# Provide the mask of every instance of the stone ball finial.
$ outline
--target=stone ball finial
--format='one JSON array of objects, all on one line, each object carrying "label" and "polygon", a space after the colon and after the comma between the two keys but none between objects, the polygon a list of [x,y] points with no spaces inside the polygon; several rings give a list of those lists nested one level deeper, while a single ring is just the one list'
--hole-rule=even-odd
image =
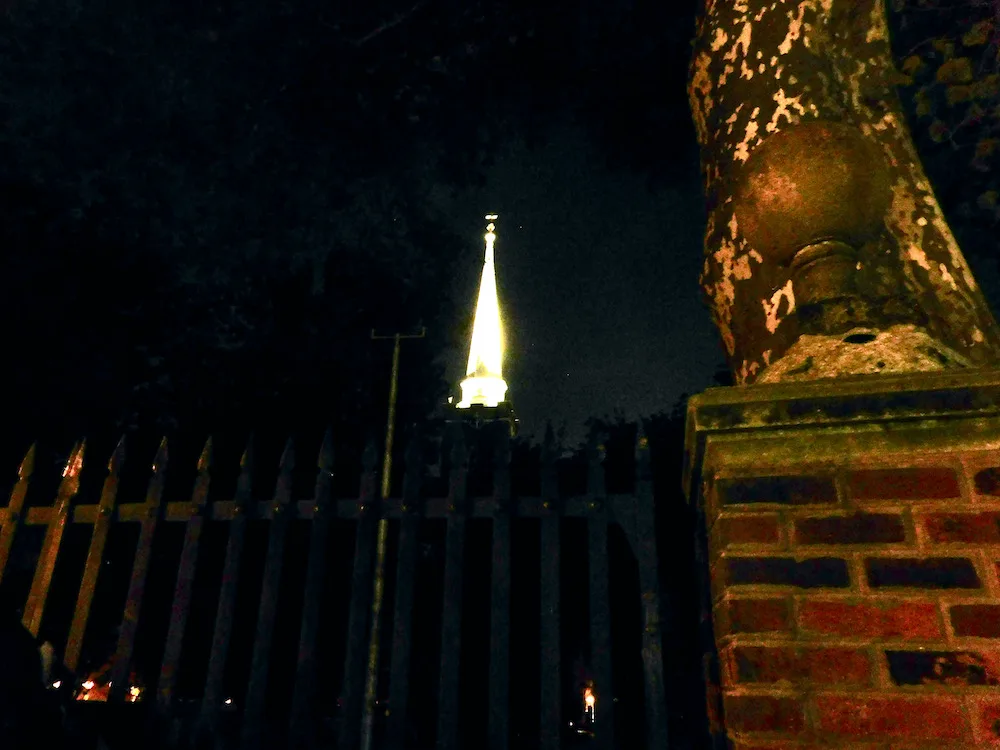
[{"label": "stone ball finial", "polygon": [[835,240],[857,248],[882,230],[884,215],[891,201],[891,187],[885,157],[855,126],[828,121],[812,120],[799,123],[770,137],[755,151],[744,165],[734,198],[734,207],[741,234],[767,261],[787,265],[801,248],[825,240]]}]

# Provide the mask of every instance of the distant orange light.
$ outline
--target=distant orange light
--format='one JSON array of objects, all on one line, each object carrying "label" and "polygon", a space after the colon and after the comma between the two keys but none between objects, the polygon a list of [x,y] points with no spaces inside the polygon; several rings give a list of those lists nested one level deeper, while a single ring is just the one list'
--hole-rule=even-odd
[{"label": "distant orange light", "polygon": [[583,696],[584,709],[583,721],[593,726],[596,718],[596,694],[591,686],[584,687]]}]

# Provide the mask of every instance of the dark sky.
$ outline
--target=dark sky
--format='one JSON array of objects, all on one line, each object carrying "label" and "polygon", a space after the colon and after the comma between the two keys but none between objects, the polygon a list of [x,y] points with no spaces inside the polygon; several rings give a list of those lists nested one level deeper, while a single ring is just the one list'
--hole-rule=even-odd
[{"label": "dark sky", "polygon": [[[0,46],[0,65],[20,118],[5,130],[0,146],[15,154],[1,176],[9,247],[38,247],[4,277],[34,306],[28,334],[16,327],[23,298],[10,296],[5,320],[12,334],[48,341],[46,353],[18,371],[21,388],[48,405],[43,419],[26,406],[18,412],[16,439],[45,427],[91,433],[99,423],[215,431],[219,423],[283,423],[306,404],[329,403],[330,374],[363,362],[338,383],[342,393],[361,393],[377,377],[378,388],[337,413],[382,412],[389,346],[368,341],[368,326],[413,325],[437,294],[457,301],[458,314],[430,323],[446,341],[470,322],[482,260],[484,213],[499,212],[498,276],[508,340],[507,377],[524,435],[539,434],[547,420],[567,426],[570,444],[582,436],[584,419],[620,411],[629,418],[670,409],[682,393],[697,392],[709,384],[722,355],[698,289],[703,216],[685,82],[695,0],[667,8],[651,1],[583,7],[579,28],[565,19],[580,9],[572,5],[486,4],[445,19],[436,5],[364,43],[355,42],[392,15],[383,6],[345,13],[345,28],[317,29],[315,20],[329,15],[318,0],[293,2],[296,12],[276,11],[260,0],[235,11],[158,2],[135,14],[99,6],[67,18],[57,3],[19,4],[19,45]],[[452,229],[465,239],[448,283],[441,284],[436,268],[455,251],[433,215],[409,233],[384,230],[401,210],[422,217],[425,195],[475,177],[481,145],[505,138],[479,188],[438,196]],[[468,355],[462,350],[433,352],[448,362],[448,380],[457,388]],[[327,263],[327,288],[319,294],[311,283],[317,256]],[[389,286],[401,309],[377,301]],[[378,346],[373,374],[365,357]],[[651,174],[661,178],[656,192],[646,185]],[[424,394],[434,386],[414,376]],[[519,137],[542,144],[529,150]]]},{"label": "dark sky", "polygon": [[[3,246],[23,249],[4,258],[6,338],[47,342],[16,369],[7,430],[32,434],[43,426],[81,431],[116,419],[123,424],[175,420],[195,431],[270,419],[283,430],[285,417],[336,402],[337,413],[381,424],[390,346],[368,341],[369,326],[410,325],[427,315],[439,295],[456,301],[457,313],[430,323],[443,341],[470,324],[482,258],[483,214],[499,212],[498,277],[509,343],[505,375],[526,436],[539,435],[547,419],[568,425],[570,444],[582,437],[584,419],[620,411],[629,418],[671,409],[681,395],[709,387],[723,355],[698,287],[704,218],[695,140],[685,90],[695,0],[536,5],[517,0],[448,17],[429,6],[358,51],[353,41],[388,17],[380,4],[357,8],[356,29],[336,32],[314,22],[328,10],[319,0],[298,0],[295,14],[274,11],[264,0],[242,4],[239,12],[162,1],[133,16],[98,6],[68,18],[57,2],[18,4],[28,21],[16,27],[21,43],[0,48],[0,71],[18,116],[4,127]],[[431,183],[458,184],[478,167],[479,147],[512,132],[514,140],[499,148],[480,188],[436,197],[453,230],[464,238],[459,259],[431,213],[422,232],[389,232],[397,210],[423,216]],[[995,263],[995,226],[958,236],[989,299],[1000,300],[1000,265]],[[927,167],[945,208],[961,204],[972,170],[958,170],[950,144]],[[464,374],[467,340],[461,350],[441,351],[453,389]],[[320,256],[333,279],[319,296],[305,280]],[[349,361],[338,401],[330,384]],[[436,384],[413,376],[414,389],[427,394]],[[384,302],[386,284],[401,303],[399,310]],[[152,52],[171,63],[144,68]],[[163,21],[162,33],[148,34],[151,17]],[[437,265],[449,267],[450,280],[441,284]],[[565,22],[583,7],[579,25]],[[517,137],[538,139],[532,150]]]},{"label": "dark sky", "polygon": [[[505,374],[524,435],[541,434],[547,419],[566,424],[570,443],[583,437],[583,422],[588,416],[611,414],[620,408],[629,418],[669,409],[682,393],[695,393],[712,384],[711,376],[723,359],[718,338],[701,299],[697,280],[702,258],[703,206],[697,173],[690,155],[695,145],[689,140],[678,140],[678,161],[693,164],[668,186],[654,191],[639,174],[608,168],[587,135],[570,128],[535,150],[516,142],[498,155],[483,187],[456,196],[449,203],[457,232],[468,238],[468,258],[455,273],[455,293],[471,316],[482,263],[484,216],[490,210],[499,214],[496,254],[498,281],[508,338]],[[468,350],[446,353],[450,379],[457,382],[463,375]]]}]

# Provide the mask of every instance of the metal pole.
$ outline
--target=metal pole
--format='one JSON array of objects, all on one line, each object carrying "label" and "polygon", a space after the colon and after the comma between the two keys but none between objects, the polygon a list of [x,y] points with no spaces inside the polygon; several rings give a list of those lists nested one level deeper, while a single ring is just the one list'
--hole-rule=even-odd
[{"label": "metal pole", "polygon": [[[374,574],[369,647],[362,720],[360,750],[371,750],[374,713],[377,692],[381,611],[384,592],[384,573],[389,519],[382,517],[378,520]],[[381,479],[381,500],[387,499],[390,492],[392,457],[395,421],[401,339],[424,338],[426,328],[416,335],[402,335],[398,333],[391,336],[376,336],[373,329],[371,336],[372,340],[392,338],[394,341],[384,455]]]},{"label": "metal pole", "polygon": [[381,496],[383,500],[389,497],[390,489],[392,451],[394,436],[395,413],[398,390],[398,378],[401,338],[400,334],[395,334],[392,363],[387,421],[382,475],[381,480]]}]

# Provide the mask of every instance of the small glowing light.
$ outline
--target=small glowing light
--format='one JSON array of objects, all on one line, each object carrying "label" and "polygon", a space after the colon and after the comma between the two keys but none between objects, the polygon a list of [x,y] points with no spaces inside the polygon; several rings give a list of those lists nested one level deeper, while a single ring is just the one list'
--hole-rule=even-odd
[{"label": "small glowing light", "polygon": [[94,688],[95,684],[93,680],[88,680],[82,683],[82,687],[86,690],[90,690]]},{"label": "small glowing light", "polygon": [[224,702],[225,705],[232,705],[233,701],[232,698],[226,698]]},{"label": "small glowing light", "polygon": [[583,699],[584,697],[584,718],[592,724],[594,723],[596,710],[596,696],[592,688],[588,686],[584,690]]},{"label": "small glowing light", "polygon": [[60,688],[62,684],[61,680],[57,680],[51,684],[54,689],[58,689]]}]

